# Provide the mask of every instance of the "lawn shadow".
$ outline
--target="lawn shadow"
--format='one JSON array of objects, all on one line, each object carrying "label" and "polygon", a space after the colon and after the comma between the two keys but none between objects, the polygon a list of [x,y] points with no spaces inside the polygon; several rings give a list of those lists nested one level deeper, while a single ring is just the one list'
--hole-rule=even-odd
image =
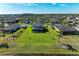
[{"label": "lawn shadow", "polygon": [[49,32],[48,29],[44,28],[43,29],[45,30],[32,30],[32,32],[37,33],[44,33]]},{"label": "lawn shadow", "polygon": [[66,49],[73,51],[74,52],[78,52],[78,50],[74,48],[69,44],[62,44],[68,48]]}]

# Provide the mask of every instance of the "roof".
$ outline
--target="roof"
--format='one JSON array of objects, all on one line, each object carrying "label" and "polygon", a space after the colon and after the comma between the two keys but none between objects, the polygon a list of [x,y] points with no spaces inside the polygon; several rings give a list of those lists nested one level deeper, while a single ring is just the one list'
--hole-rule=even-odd
[{"label": "roof", "polygon": [[32,27],[38,28],[43,27],[43,24],[42,24],[38,22],[38,23],[33,24]]},{"label": "roof", "polygon": [[11,30],[15,29],[20,28],[20,25],[16,23],[17,24],[12,24],[4,28],[3,30]]},{"label": "roof", "polygon": [[5,23],[4,26],[5,27],[9,26],[9,24]]},{"label": "roof", "polygon": [[45,30],[42,28],[32,28],[32,30],[39,30],[37,31],[41,30]]},{"label": "roof", "polygon": [[19,26],[23,27],[27,27],[25,23],[24,23]]},{"label": "roof", "polygon": [[30,23],[30,21],[28,20],[21,20],[22,23]]},{"label": "roof", "polygon": [[62,24],[55,24],[56,27],[61,31],[77,31],[74,27],[70,26],[66,26]]},{"label": "roof", "polygon": [[9,21],[10,23],[19,21],[16,19],[12,19],[10,20],[6,20],[7,24]]}]

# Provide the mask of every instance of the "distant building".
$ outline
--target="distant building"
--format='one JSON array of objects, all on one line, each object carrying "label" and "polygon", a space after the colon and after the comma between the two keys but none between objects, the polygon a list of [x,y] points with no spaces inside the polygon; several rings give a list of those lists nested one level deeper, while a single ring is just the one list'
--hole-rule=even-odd
[{"label": "distant building", "polygon": [[77,17],[75,18],[79,20],[79,17]]},{"label": "distant building", "polygon": [[21,20],[22,24],[23,23],[29,24],[30,22],[30,20]]},{"label": "distant building", "polygon": [[53,21],[52,24],[60,24],[62,22],[57,21]]},{"label": "distant building", "polygon": [[6,23],[5,25],[4,23],[4,27],[6,27],[10,25]]},{"label": "distant building", "polygon": [[27,27],[25,23],[24,23],[20,25],[20,27],[26,29]]},{"label": "distant building", "polygon": [[67,16],[67,19],[70,20],[75,19],[75,17],[73,16]]},{"label": "distant building", "polygon": [[6,23],[11,24],[18,23],[19,20],[17,19],[13,20],[6,20]]}]

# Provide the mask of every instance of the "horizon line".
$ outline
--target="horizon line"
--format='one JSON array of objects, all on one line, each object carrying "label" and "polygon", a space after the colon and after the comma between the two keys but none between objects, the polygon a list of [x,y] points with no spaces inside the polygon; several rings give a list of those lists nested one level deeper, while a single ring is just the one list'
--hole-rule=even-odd
[{"label": "horizon line", "polygon": [[[79,13],[2,13],[5,14],[79,14]],[[1,12],[0,16],[2,14]]]}]

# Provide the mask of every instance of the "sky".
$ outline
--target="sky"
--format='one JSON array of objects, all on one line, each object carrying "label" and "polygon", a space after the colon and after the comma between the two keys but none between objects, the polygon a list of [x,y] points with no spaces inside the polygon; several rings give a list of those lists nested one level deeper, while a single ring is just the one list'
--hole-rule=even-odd
[{"label": "sky", "polygon": [[73,14],[74,13],[79,14],[79,3],[0,3],[0,14],[16,14],[29,13],[42,14]]}]

